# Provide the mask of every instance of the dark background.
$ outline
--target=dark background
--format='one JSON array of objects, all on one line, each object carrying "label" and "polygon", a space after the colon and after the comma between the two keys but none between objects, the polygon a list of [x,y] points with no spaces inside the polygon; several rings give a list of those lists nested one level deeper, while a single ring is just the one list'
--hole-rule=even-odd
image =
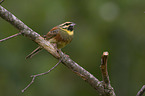
[{"label": "dark background", "polygon": [[[101,62],[101,56],[104,51],[109,51],[108,69],[111,83],[115,90],[117,96],[135,96],[138,91],[145,83],[145,26],[145,0],[118,0],[114,1],[102,0],[39,0],[5,0],[2,5],[16,16],[32,29],[42,35],[46,34],[49,30],[55,26],[65,22],[70,21],[76,23],[75,30],[75,35],[73,41],[68,45],[61,50],[69,55],[73,60],[90,72],[100,80],[102,80],[101,76],[101,72],[99,67]],[[31,80],[30,75],[48,71],[52,67],[59,61],[53,57],[48,53],[44,50],[35,56],[31,59],[25,61],[25,57],[38,46],[37,44],[27,38],[23,36],[19,36],[1,43],[0,44],[0,96],[98,96],[98,93],[88,84],[69,70],[68,68],[61,64],[54,70],[50,73],[46,75],[36,78],[34,83],[23,93],[21,93],[21,90],[28,85]],[[18,30],[4,20],[0,18],[0,39],[18,33]]]}]

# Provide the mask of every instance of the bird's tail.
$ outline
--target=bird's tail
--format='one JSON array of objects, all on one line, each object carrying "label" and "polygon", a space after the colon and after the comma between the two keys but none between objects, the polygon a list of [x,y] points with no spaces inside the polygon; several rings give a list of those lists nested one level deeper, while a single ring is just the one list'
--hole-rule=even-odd
[{"label": "bird's tail", "polygon": [[43,49],[40,45],[38,48],[37,48],[27,56],[26,55],[26,59],[31,58]]}]

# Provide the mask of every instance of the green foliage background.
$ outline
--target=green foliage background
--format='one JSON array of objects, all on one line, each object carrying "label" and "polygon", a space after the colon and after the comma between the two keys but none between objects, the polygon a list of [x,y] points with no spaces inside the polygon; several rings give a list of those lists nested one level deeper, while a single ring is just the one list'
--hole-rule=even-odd
[{"label": "green foliage background", "polygon": [[[99,68],[101,56],[104,51],[108,51],[110,54],[108,63],[108,67],[111,83],[115,90],[117,96],[135,96],[138,91],[145,83],[145,27],[145,0],[117,0],[113,1],[103,0],[40,0],[5,0],[2,6],[6,8],[20,19],[31,28],[42,35],[46,34],[49,30],[55,26],[60,24],[66,21],[71,21],[76,23],[75,30],[75,35],[73,41],[69,45],[62,49],[68,55],[75,61],[80,65],[90,72],[100,80],[101,80],[101,72]],[[98,96],[98,93],[89,85],[63,65],[59,65],[57,68],[47,75],[38,77],[32,85],[22,94],[21,91],[31,80],[30,75],[39,73],[47,71],[59,61],[54,58],[48,53],[44,50],[35,56],[31,59],[25,61],[25,57],[38,46],[37,44],[27,38],[22,36],[19,36],[1,43],[0,44],[0,96]],[[9,36],[18,32],[12,25],[8,23],[4,20],[0,18],[0,38],[3,38]]]}]

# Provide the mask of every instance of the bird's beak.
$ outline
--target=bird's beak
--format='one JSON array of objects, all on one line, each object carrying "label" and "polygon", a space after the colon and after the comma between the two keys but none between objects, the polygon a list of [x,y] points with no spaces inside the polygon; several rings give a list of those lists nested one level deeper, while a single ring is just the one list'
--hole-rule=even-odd
[{"label": "bird's beak", "polygon": [[77,24],[73,23],[71,24],[69,25],[72,26],[76,25]]}]

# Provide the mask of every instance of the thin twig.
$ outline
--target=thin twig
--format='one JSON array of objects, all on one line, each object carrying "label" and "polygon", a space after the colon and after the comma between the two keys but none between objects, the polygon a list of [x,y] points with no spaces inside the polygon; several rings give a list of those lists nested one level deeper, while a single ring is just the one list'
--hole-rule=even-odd
[{"label": "thin twig", "polygon": [[101,58],[101,66],[100,66],[102,73],[102,77],[105,84],[106,85],[110,84],[109,75],[108,76],[107,65],[107,61],[109,53],[107,52],[103,52],[103,54]]},{"label": "thin twig", "polygon": [[47,74],[55,68],[61,63],[62,59],[60,59],[58,63],[48,71],[46,72],[34,75],[29,76],[34,78],[31,79],[33,80],[21,91],[23,92],[32,84],[37,76],[46,75]]},{"label": "thin twig", "polygon": [[145,90],[145,85],[143,85],[141,89],[139,91],[136,96],[142,96],[144,94]]},{"label": "thin twig", "polygon": [[4,3],[4,0],[1,0],[0,3],[1,5],[3,1]]},{"label": "thin twig", "polygon": [[103,54],[101,58],[101,64],[100,69],[101,67],[102,77],[103,81],[104,89],[106,89],[108,90],[105,90],[105,94],[107,94],[104,96],[116,96],[116,95],[113,88],[110,83],[109,77],[107,69],[107,62],[109,53],[107,52],[103,52]]},{"label": "thin twig", "polygon": [[9,39],[17,36],[23,33],[20,32],[18,33],[17,33],[13,35],[0,40],[0,42],[2,42]]}]

